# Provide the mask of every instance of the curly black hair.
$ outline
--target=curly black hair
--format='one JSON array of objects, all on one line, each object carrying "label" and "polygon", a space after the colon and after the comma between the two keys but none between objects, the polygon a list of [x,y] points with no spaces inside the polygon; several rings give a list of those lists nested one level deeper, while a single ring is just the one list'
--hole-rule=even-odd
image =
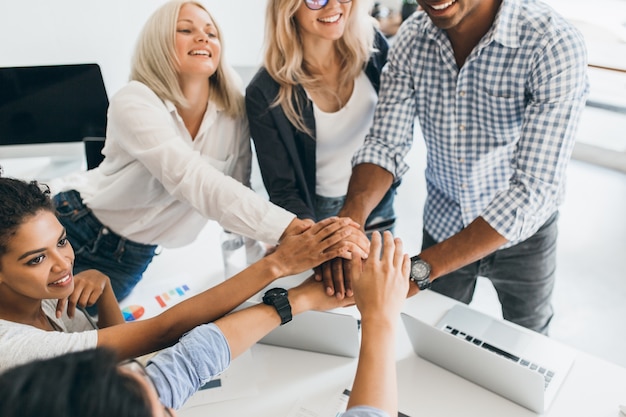
[{"label": "curly black hair", "polygon": [[32,181],[28,182],[17,179],[5,177],[0,177],[0,257],[6,253],[8,243],[11,238],[16,232],[19,226],[29,217],[34,215],[43,210],[55,212],[53,204],[50,198],[50,192],[48,187],[40,184],[36,181]]}]

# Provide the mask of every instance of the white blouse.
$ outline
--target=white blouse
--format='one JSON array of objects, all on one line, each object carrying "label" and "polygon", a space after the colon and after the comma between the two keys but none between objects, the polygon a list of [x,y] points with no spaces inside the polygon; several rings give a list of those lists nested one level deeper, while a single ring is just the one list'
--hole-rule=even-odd
[{"label": "white blouse", "polygon": [[193,141],[173,103],[161,100],[150,88],[133,80],[112,98],[109,108],[106,140],[103,152],[105,158],[99,167],[63,182],[62,189],[77,189],[85,203],[102,223],[118,234],[139,243],[160,245],[166,247],[179,247],[193,242],[209,218],[216,220],[226,229],[256,239],[275,244],[295,215],[272,204],[243,184],[249,185],[251,165],[251,148],[247,120],[234,120],[210,101],[197,135]]}]

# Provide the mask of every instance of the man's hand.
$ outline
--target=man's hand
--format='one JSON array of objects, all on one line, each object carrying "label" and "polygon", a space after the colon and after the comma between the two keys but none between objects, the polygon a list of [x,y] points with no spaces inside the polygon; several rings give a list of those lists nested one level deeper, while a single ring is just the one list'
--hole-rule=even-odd
[{"label": "man's hand", "polygon": [[352,257],[348,258],[336,258],[326,262],[315,269],[315,280],[323,282],[327,295],[341,299],[346,296],[353,297],[352,282],[352,263],[348,261],[351,259],[365,259],[369,256],[370,242],[361,228],[358,233],[353,233],[350,237],[358,237],[360,241],[359,245],[362,249],[366,245],[366,251],[356,252],[352,252]]},{"label": "man's hand", "polygon": [[372,234],[371,252],[370,257],[364,262],[361,269],[361,261],[352,260],[352,274],[354,289],[354,298],[363,320],[374,320],[384,322],[389,321],[396,322],[409,289],[409,280],[410,260],[408,255],[403,253],[403,245],[399,238],[394,239],[391,232],[385,231],[381,254],[381,236],[377,231]]},{"label": "man's hand", "polygon": [[77,306],[82,308],[94,305],[103,293],[106,287],[110,285],[110,281],[107,276],[96,270],[86,270],[74,276],[74,290],[67,299],[61,299],[57,301],[56,314],[57,318],[60,318],[66,305],[67,307],[67,313],[70,318],[74,317],[75,311]]},{"label": "man's hand", "polygon": [[[324,263],[315,269],[315,279],[318,281],[322,281],[327,295],[341,299],[346,296],[350,297],[353,295],[352,282],[352,262],[341,258],[336,258]],[[354,256],[353,260],[359,259]]]}]

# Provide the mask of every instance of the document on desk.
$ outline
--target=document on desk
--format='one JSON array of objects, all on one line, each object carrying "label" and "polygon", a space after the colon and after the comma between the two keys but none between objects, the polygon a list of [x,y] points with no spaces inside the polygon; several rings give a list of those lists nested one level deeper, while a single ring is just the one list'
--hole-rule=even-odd
[{"label": "document on desk", "polygon": [[251,350],[248,350],[231,362],[230,367],[221,375],[208,383],[189,399],[181,409],[186,409],[212,403],[253,396],[258,395],[259,391],[257,382],[259,373],[253,359]]}]

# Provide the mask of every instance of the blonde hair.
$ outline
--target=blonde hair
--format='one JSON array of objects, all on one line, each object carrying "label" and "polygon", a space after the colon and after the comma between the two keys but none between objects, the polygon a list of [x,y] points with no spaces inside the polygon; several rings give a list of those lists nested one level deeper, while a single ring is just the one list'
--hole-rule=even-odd
[{"label": "blonde hair", "polygon": [[[307,70],[300,33],[294,15],[304,0],[268,0],[266,16],[264,65],[269,74],[280,86],[278,94],[272,106],[280,105],[291,123],[299,130],[310,133],[302,118],[303,103],[295,93],[295,88],[300,85],[307,89],[312,90],[325,88],[316,77]],[[337,55],[341,60],[341,72],[340,85],[354,80],[366,65],[373,50],[375,26],[368,12],[370,0],[352,0],[351,14],[348,18],[343,36],[335,42]]]},{"label": "blonde hair", "polygon": [[176,26],[180,10],[185,4],[191,4],[201,8],[208,13],[215,26],[222,47],[222,51],[216,72],[208,79],[211,89],[211,99],[223,108],[227,114],[233,117],[240,117],[246,112],[240,79],[232,68],[226,62],[224,58],[224,42],[221,31],[217,23],[205,6],[198,2],[185,0],[171,0],[164,4],[151,15],[142,30],[137,42],[132,62],[130,79],[141,82],[149,87],[161,100],[168,100],[180,107],[187,107],[188,104],[180,86],[178,76],[178,63],[175,47]]}]

